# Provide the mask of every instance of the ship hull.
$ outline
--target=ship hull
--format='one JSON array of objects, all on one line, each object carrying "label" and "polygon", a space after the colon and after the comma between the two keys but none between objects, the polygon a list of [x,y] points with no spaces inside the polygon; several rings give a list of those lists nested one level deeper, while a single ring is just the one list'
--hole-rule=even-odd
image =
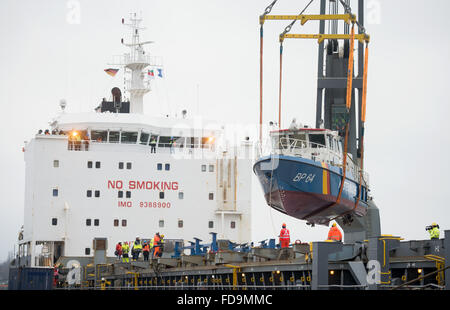
[{"label": "ship hull", "polygon": [[[267,204],[277,210],[290,216],[316,224],[327,225],[331,219],[346,214],[364,216],[367,212],[367,189],[363,186],[360,192],[358,182],[346,176],[346,178],[339,203],[336,203],[342,179],[342,168],[303,158],[281,155],[262,157],[254,165],[253,169],[262,186]],[[358,200],[358,193],[361,198]]]}]

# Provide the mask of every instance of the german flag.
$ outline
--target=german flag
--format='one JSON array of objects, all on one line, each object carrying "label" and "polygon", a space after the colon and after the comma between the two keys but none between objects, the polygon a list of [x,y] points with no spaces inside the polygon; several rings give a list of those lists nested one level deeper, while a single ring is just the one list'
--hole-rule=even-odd
[{"label": "german flag", "polygon": [[120,69],[107,68],[109,69],[104,69],[105,72],[109,75],[114,77],[119,70]]}]

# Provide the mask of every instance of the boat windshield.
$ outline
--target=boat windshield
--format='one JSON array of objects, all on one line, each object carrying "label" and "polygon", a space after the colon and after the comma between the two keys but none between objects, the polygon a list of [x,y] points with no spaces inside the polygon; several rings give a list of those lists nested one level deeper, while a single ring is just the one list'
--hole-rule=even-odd
[{"label": "boat windshield", "polygon": [[325,141],[325,135],[323,134],[309,134],[309,142],[311,143],[311,147],[315,148],[323,146],[324,147],[326,146]]}]

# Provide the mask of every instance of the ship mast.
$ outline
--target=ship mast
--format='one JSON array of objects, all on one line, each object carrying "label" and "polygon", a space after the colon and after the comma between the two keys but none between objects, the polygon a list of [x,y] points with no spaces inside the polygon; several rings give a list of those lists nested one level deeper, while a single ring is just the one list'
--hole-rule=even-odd
[{"label": "ship mast", "polygon": [[121,42],[122,44],[130,48],[130,52],[120,56],[120,61],[115,63],[115,65],[119,65],[124,67],[124,71],[132,74],[125,75],[125,90],[130,94],[130,113],[143,114],[143,96],[151,90],[150,85],[150,80],[146,78],[147,74],[143,70],[149,66],[157,66],[153,62],[151,57],[145,53],[143,46],[147,44],[153,43],[153,41],[140,42],[139,31],[146,29],[140,26],[142,19],[137,17],[136,13],[132,13],[128,22],[126,23],[124,18],[122,18],[122,24],[131,28],[131,43],[125,43],[122,37]]}]

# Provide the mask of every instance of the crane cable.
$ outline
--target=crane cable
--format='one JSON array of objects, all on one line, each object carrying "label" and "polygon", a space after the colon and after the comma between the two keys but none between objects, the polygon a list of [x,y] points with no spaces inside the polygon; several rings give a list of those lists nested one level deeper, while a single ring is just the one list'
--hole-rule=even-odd
[{"label": "crane cable", "polygon": [[[271,12],[272,8],[276,4],[277,0],[275,0],[265,9],[264,14],[260,16],[260,119],[259,138],[260,150],[262,153],[262,131],[263,109],[263,29],[264,17]],[[272,183],[273,179],[274,161],[272,157],[272,166],[270,179],[269,194],[269,200],[268,204],[271,205],[272,199]],[[273,231],[275,232],[272,215],[270,211],[270,215]]]},{"label": "crane cable", "polygon": [[282,91],[282,64],[283,48],[283,44],[281,40],[280,43],[280,63],[279,82],[279,103],[278,110],[279,108],[278,123],[279,129],[281,129],[281,109]]},{"label": "crane cable", "polygon": [[263,27],[264,19],[265,15],[269,14],[271,11],[274,5],[276,4],[277,0],[275,0],[265,9],[264,14],[260,16],[260,117],[259,121],[260,125],[259,132],[259,139],[260,147],[262,150],[262,132],[263,110]]},{"label": "crane cable", "polygon": [[[282,68],[283,48],[283,43],[284,37],[291,29],[297,20],[298,19],[294,19],[285,29],[280,35],[280,66],[279,87],[279,92],[278,121],[278,125],[281,130],[281,120],[282,92]],[[314,0],[310,0],[310,1],[305,7],[297,16],[301,16],[311,4]]]}]

